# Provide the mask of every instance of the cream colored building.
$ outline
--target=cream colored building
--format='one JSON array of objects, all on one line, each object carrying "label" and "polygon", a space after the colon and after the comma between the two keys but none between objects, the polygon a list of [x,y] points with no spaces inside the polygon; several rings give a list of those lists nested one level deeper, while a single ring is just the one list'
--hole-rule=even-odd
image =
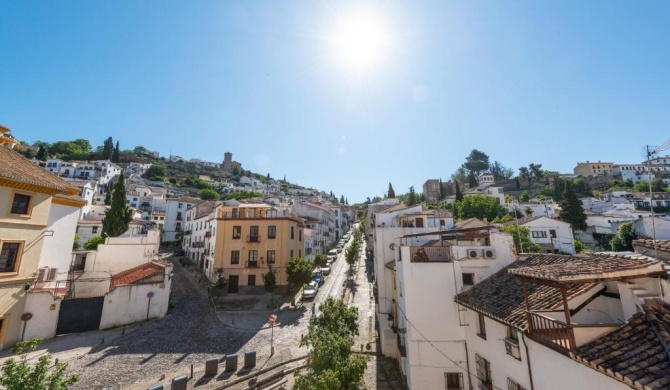
[{"label": "cream colored building", "polygon": [[579,162],[573,170],[575,174],[582,176],[612,175],[614,172],[614,164],[611,162],[591,162],[588,161],[584,162]]},{"label": "cream colored building", "polygon": [[[48,229],[50,211],[53,203],[71,202],[67,197],[77,195],[79,190],[60,178],[36,166],[19,154],[5,147],[0,147],[0,349],[7,348],[21,339],[22,317],[25,312],[26,294],[36,280],[44,239],[55,231]],[[53,197],[62,195],[67,196],[57,201]],[[80,201],[76,199],[75,204],[80,205]]]},{"label": "cream colored building", "polygon": [[229,280],[229,293],[262,293],[264,289],[263,274],[267,273],[270,265],[276,273],[276,284],[280,291],[288,286],[286,270],[287,262],[291,257],[304,257],[304,225],[302,220],[295,215],[291,215],[285,210],[266,204],[254,203],[235,206],[222,206],[217,211],[217,217],[213,224],[211,238],[215,240],[214,251],[214,269],[222,268],[224,277]]}]

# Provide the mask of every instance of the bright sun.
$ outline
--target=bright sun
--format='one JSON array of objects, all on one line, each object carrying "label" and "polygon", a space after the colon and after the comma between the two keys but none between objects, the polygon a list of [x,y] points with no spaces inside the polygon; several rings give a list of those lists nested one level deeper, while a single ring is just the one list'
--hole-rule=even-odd
[{"label": "bright sun", "polygon": [[372,15],[363,12],[359,12],[341,20],[335,31],[333,36],[334,52],[335,58],[339,65],[354,71],[366,71],[377,67],[383,60],[387,50],[388,44],[388,34],[381,20]]}]

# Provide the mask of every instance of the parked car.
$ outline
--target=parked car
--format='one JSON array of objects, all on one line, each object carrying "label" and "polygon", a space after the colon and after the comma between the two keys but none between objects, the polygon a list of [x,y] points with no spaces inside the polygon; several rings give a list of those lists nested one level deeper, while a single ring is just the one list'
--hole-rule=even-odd
[{"label": "parked car", "polygon": [[331,268],[328,264],[320,268],[320,272],[321,271],[323,275],[329,275],[331,271]]},{"label": "parked car", "polygon": [[324,281],[325,281],[323,275],[320,270],[315,270],[313,273],[313,278],[315,282],[317,282],[318,285],[323,285]]},{"label": "parked car", "polygon": [[318,291],[318,286],[319,286],[318,282],[314,281],[312,281],[304,287],[303,292],[302,298],[303,300],[310,299],[314,299]]},{"label": "parked car", "polygon": [[337,248],[336,246],[336,253],[338,253],[338,254],[342,252],[342,247],[338,246]]},{"label": "parked car", "polygon": [[338,254],[337,250],[335,249],[333,249],[329,251],[328,254],[329,257],[332,256],[336,258]]}]

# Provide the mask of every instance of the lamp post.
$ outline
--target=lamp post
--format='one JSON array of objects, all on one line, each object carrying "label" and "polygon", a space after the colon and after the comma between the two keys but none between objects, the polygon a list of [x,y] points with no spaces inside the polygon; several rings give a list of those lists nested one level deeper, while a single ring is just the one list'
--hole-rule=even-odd
[{"label": "lamp post", "polygon": [[269,317],[269,322],[271,326],[271,356],[275,355],[274,354],[273,332],[274,325],[276,320],[276,315],[272,314]]}]

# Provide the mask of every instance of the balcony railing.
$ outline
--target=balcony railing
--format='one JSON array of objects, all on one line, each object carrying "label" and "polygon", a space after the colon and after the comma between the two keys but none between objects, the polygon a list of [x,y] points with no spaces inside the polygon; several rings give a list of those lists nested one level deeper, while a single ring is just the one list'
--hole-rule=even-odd
[{"label": "balcony railing", "polygon": [[205,236],[203,237],[207,238],[211,238],[212,236],[212,235],[211,231],[207,231],[206,233],[205,231]]},{"label": "balcony railing", "polygon": [[247,269],[248,268],[258,268],[258,261],[247,261],[245,265]]},{"label": "balcony railing", "polygon": [[419,262],[452,262],[453,258],[451,252],[450,247],[410,247],[410,259],[412,263]]},{"label": "balcony railing", "polygon": [[185,235],[183,236],[187,236],[192,234],[192,231],[190,230],[184,230],[183,234]]},{"label": "balcony railing", "polygon": [[183,217],[179,215],[176,217],[176,221],[183,221]]},{"label": "balcony railing", "polygon": [[260,242],[260,236],[258,235],[248,235],[247,238],[247,242],[256,242],[256,243]]},{"label": "balcony railing", "polygon": [[567,324],[549,317],[536,313],[531,312],[528,313],[530,322],[530,334],[538,337],[543,340],[551,343],[559,347],[560,349],[569,350],[574,348],[574,336],[573,329]]},{"label": "balcony railing", "polygon": [[204,248],[204,244],[206,244],[202,241],[197,241],[199,242],[192,242],[191,246],[194,248]]}]

